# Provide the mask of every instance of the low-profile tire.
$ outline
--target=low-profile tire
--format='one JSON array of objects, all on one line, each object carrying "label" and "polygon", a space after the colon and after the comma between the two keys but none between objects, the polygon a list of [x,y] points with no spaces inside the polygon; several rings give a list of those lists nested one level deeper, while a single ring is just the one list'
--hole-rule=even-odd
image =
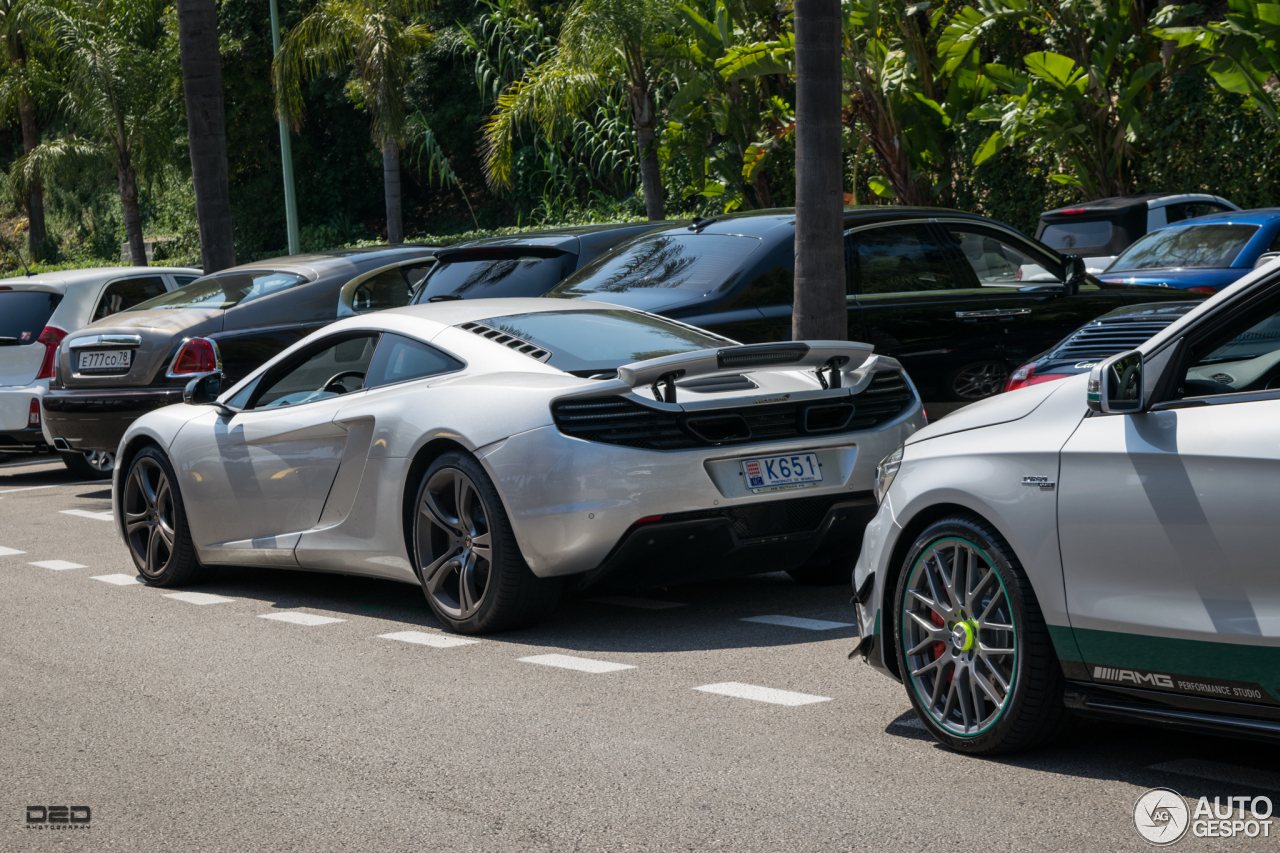
[{"label": "low-profile tire", "polygon": [[104,480],[111,479],[115,462],[115,453],[108,451],[91,451],[87,452],[71,451],[58,451],[67,469],[78,478],[86,480]]},{"label": "low-profile tire", "polygon": [[121,490],[119,511],[125,523],[125,537],[132,559],[147,584],[163,587],[181,586],[204,579],[209,573],[197,558],[176,476],[166,455],[157,447],[145,447],[133,458]]},{"label": "low-profile tire", "polygon": [[1057,738],[1068,728],[1073,717],[1063,703],[1065,680],[1032,586],[1008,544],[991,525],[976,516],[958,515],[938,520],[919,535],[902,565],[895,595],[895,644],[898,666],[911,703],[926,728],[943,744],[969,755],[995,755],[1033,748]]},{"label": "low-profile tire", "polygon": [[448,629],[465,634],[482,634],[528,627],[543,619],[558,603],[563,579],[535,577],[523,558],[498,491],[477,459],[464,452],[447,452],[431,462],[418,485],[412,536],[415,564],[429,607]]}]

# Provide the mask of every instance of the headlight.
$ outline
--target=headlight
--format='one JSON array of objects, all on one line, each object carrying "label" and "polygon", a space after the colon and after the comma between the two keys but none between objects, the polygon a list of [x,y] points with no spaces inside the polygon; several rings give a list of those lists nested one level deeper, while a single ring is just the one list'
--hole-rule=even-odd
[{"label": "headlight", "polygon": [[901,446],[886,457],[878,464],[874,480],[874,491],[877,505],[882,504],[886,494],[891,486],[902,462],[904,447]]}]

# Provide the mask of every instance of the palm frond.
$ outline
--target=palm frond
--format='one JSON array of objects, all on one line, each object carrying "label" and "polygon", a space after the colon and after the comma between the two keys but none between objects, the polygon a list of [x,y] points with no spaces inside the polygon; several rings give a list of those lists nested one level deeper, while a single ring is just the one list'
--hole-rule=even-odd
[{"label": "palm frond", "polygon": [[104,163],[110,159],[108,152],[103,144],[74,136],[41,143],[29,153],[17,159],[12,165],[9,172],[10,187],[16,196],[25,195],[31,184],[37,180],[45,180],[56,177],[59,173],[71,171],[75,166],[86,161]]}]

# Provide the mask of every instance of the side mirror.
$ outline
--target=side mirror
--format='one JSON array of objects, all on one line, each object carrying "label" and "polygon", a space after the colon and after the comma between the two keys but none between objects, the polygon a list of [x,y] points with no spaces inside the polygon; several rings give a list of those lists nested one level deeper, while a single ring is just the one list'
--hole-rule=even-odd
[{"label": "side mirror", "polygon": [[1265,252],[1260,255],[1253,265],[1253,269],[1258,269],[1268,264],[1280,256],[1280,252]]},{"label": "side mirror", "polygon": [[222,390],[223,376],[220,370],[190,381],[185,387],[182,398],[187,405],[208,405],[215,404]]},{"label": "side mirror", "polygon": [[1084,258],[1077,255],[1068,254],[1064,256],[1063,269],[1064,280],[1063,284],[1067,295],[1076,295],[1080,287],[1087,279],[1087,271]]},{"label": "side mirror", "polygon": [[1137,413],[1143,410],[1143,358],[1141,352],[1135,350],[1113,356],[1099,363],[1092,368],[1087,388],[1087,404],[1092,411],[1103,413]]}]

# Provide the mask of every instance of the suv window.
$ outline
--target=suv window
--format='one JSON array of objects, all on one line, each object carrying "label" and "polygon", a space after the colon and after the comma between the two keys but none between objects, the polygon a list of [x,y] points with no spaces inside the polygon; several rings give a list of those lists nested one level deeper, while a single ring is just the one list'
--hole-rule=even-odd
[{"label": "suv window", "polygon": [[954,278],[941,246],[926,224],[884,227],[851,234],[856,246],[856,252],[847,253],[847,260],[856,257],[856,281],[860,295],[873,294],[947,290],[955,287]]},{"label": "suv window", "polygon": [[735,235],[707,234],[666,234],[629,243],[603,256],[575,273],[555,290],[554,295],[570,297],[599,293],[624,293],[635,289],[672,288],[710,292],[735,283],[734,273],[762,243],[758,238]]},{"label": "suv window", "polygon": [[525,297],[541,297],[558,284],[574,267],[577,255],[567,254],[550,257],[509,255],[505,257],[476,259],[459,256],[452,260],[442,260],[425,280],[424,286],[416,301],[423,302],[435,297],[480,298]]},{"label": "suv window", "polygon": [[1084,220],[1047,224],[1039,239],[1051,248],[1071,252],[1093,249],[1101,249],[1107,246],[1112,240],[1114,228],[1113,223],[1107,220]]},{"label": "suv window", "polygon": [[972,229],[954,225],[946,225],[947,230],[982,286],[1001,285],[1016,285],[1023,280],[1025,273],[1030,270],[1040,271],[1042,266],[1011,244],[994,236],[984,229]]},{"label": "suv window", "polygon": [[1200,216],[1224,212],[1230,209],[1220,204],[1209,202],[1187,202],[1189,203],[1175,204],[1166,206],[1166,223],[1172,223]]},{"label": "suv window", "polygon": [[331,343],[319,343],[320,348],[302,356],[302,361],[284,366],[282,372],[267,376],[251,399],[248,408],[256,410],[298,405],[329,398],[362,389],[373,357],[379,334],[367,333],[354,336],[345,336]]},{"label": "suv window", "polygon": [[1179,396],[1194,397],[1280,389],[1280,300],[1273,299],[1270,303],[1247,311],[1207,339],[1196,343],[1188,355]]},{"label": "suv window", "polygon": [[121,311],[130,309],[143,302],[166,293],[166,289],[163,280],[158,277],[139,277],[115,281],[108,285],[101,297],[93,316],[94,322]]},{"label": "suv window", "polygon": [[464,365],[459,361],[422,342],[396,334],[385,333],[379,342],[366,376],[364,386],[370,388],[442,374],[462,369]]}]

